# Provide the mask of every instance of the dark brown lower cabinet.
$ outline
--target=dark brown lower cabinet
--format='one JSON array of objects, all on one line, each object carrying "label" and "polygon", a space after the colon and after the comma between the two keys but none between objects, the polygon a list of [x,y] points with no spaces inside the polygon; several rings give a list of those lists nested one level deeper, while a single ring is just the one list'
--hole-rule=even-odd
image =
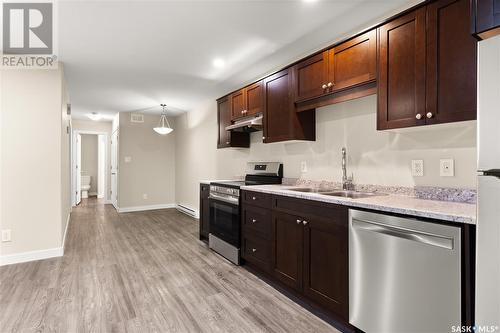
[{"label": "dark brown lower cabinet", "polygon": [[209,232],[209,220],[210,216],[209,199],[209,190],[210,186],[207,184],[200,184],[200,197],[199,220],[199,236],[200,240],[207,240]]},{"label": "dark brown lower cabinet", "polygon": [[[255,206],[252,201],[243,201],[242,210],[242,255],[246,262],[280,284],[287,287],[315,306],[333,315],[347,325],[348,321],[348,213],[347,207],[279,196],[271,196],[272,207]],[[255,196],[255,192],[244,192],[242,196],[250,197]]]},{"label": "dark brown lower cabinet", "polygon": [[303,227],[302,222],[299,216],[278,212],[273,212],[273,227],[274,235],[272,245],[272,269],[274,277],[283,283],[297,290],[302,289],[303,271],[302,263],[303,259]]}]

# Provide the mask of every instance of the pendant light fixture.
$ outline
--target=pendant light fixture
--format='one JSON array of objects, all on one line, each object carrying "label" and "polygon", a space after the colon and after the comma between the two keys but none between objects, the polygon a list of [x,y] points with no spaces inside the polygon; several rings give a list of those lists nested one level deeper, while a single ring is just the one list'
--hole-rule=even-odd
[{"label": "pendant light fixture", "polygon": [[158,126],[153,128],[155,132],[156,132],[161,135],[165,135],[168,134],[173,131],[173,130],[170,125],[166,116],[166,105],[164,104],[159,104],[162,108],[162,112],[160,120]]}]

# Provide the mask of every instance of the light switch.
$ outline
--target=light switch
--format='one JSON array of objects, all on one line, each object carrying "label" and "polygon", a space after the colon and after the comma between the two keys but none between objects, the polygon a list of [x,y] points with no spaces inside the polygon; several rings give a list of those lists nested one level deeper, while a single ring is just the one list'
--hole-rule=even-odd
[{"label": "light switch", "polygon": [[11,231],[10,229],[6,229],[1,231],[1,238],[2,242],[10,242],[11,240]]},{"label": "light switch", "polygon": [[307,171],[307,163],[306,161],[302,161],[301,164],[301,171],[302,173],[306,173]]},{"label": "light switch", "polygon": [[422,160],[412,160],[411,163],[411,168],[412,176],[417,177],[422,177],[424,174],[424,161]]},{"label": "light switch", "polygon": [[454,160],[452,159],[441,159],[440,162],[440,176],[445,177],[453,177],[454,175]]}]

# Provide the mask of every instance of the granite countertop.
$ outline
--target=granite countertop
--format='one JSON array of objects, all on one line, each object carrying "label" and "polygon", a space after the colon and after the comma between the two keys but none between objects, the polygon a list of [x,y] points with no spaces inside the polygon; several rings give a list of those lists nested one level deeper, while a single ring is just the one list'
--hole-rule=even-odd
[{"label": "granite countertop", "polygon": [[323,195],[316,193],[289,191],[299,186],[273,185],[256,185],[252,186],[244,186],[240,189],[305,199],[331,203],[374,210],[401,214],[418,217],[422,217],[461,223],[476,224],[476,205],[468,203],[442,201],[421,199],[409,196],[392,194],[355,199]]}]

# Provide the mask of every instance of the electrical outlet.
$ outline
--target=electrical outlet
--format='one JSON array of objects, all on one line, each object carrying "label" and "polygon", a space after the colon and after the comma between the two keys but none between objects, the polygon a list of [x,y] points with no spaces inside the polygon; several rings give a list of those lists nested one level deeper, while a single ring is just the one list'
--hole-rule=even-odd
[{"label": "electrical outlet", "polygon": [[148,194],[144,193],[143,195],[143,199],[146,200],[148,199]]},{"label": "electrical outlet", "polygon": [[11,240],[11,231],[10,229],[6,229],[1,231],[1,241],[4,242],[10,242]]},{"label": "electrical outlet", "polygon": [[302,161],[301,164],[301,171],[302,173],[306,173],[307,171],[307,163],[306,161]]},{"label": "electrical outlet", "polygon": [[443,177],[453,177],[454,175],[454,160],[452,159],[441,159],[440,162],[440,176]]},{"label": "electrical outlet", "polygon": [[411,166],[412,176],[417,177],[422,177],[424,174],[424,161],[422,160],[412,160],[411,162]]}]

